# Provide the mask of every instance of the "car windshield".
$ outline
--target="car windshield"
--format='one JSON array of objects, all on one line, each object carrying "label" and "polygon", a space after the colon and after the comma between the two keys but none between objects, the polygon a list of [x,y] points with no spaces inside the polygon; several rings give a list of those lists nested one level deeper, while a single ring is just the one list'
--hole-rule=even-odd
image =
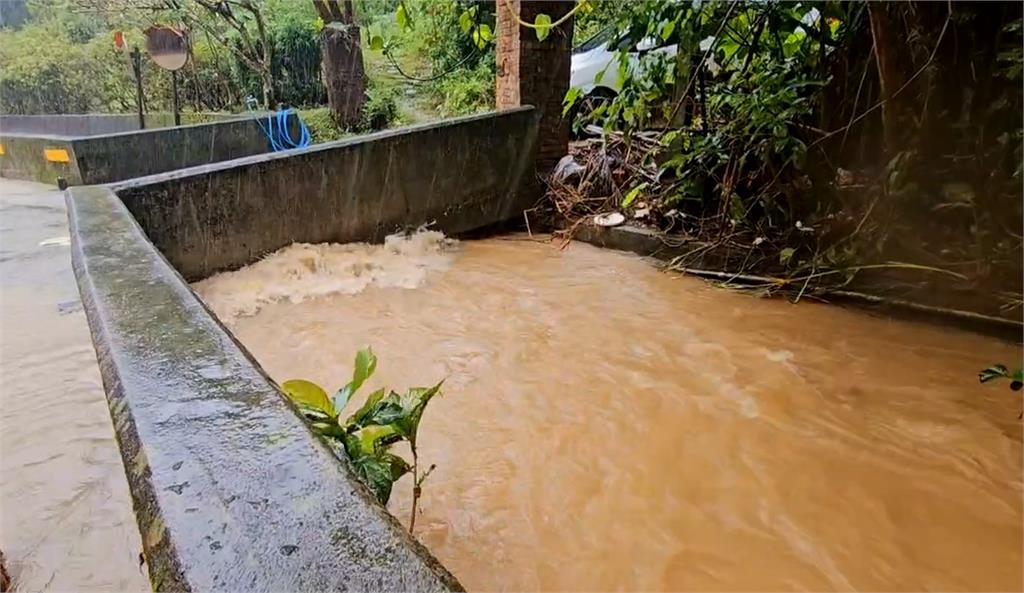
[{"label": "car windshield", "polygon": [[590,51],[601,46],[607,45],[613,38],[613,29],[609,26],[601,30],[584,42],[579,45],[574,49],[574,53],[580,53]]}]

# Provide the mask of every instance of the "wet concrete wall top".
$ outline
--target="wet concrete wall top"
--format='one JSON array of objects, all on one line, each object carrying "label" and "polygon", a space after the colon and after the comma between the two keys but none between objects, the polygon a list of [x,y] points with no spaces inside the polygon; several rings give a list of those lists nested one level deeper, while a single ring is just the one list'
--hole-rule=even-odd
[{"label": "wet concrete wall top", "polygon": [[533,171],[537,140],[538,114],[532,107],[523,108],[386,131],[298,150],[257,156],[135,180],[116,186],[117,193],[158,248],[187,280],[198,280],[219,271],[241,267],[261,256],[294,242],[333,242],[374,241],[401,229],[436,222],[436,228],[450,234],[468,231],[519,215],[538,198]]},{"label": "wet concrete wall top", "polygon": [[[136,131],[140,129],[137,114],[47,114],[43,115],[0,115],[0,134],[28,134],[76,137]],[[189,113],[182,115],[182,121],[187,124],[219,121],[247,117],[243,114]],[[173,126],[173,115],[169,113],[147,113],[145,116],[146,130]]]},{"label": "wet concrete wall top", "polygon": [[459,583],[379,505],[342,460],[310,432],[267,376],[214,318],[149,241],[119,199],[107,187],[81,187],[69,191],[68,202],[74,264],[130,486],[154,590],[223,591],[459,591]]}]

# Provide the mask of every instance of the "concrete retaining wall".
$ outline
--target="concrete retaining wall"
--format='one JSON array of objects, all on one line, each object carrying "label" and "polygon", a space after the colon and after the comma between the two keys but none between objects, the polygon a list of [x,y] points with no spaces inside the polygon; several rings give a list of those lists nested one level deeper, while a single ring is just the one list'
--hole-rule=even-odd
[{"label": "concrete retaining wall", "polygon": [[[101,184],[268,152],[270,145],[262,126],[266,126],[265,118],[247,118],[219,122],[90,136],[62,136],[0,132],[0,142],[4,154],[0,155],[0,176],[38,181],[54,184],[59,175],[71,185]],[[70,163],[56,163],[47,160],[41,148],[48,145],[60,145],[69,151]],[[291,118],[293,139],[298,137],[298,119]]]},{"label": "concrete retaining wall", "polygon": [[[22,135],[0,136],[0,176],[8,178],[36,181],[56,185],[58,178],[63,178],[77,184],[81,179],[74,153],[74,140],[70,138]],[[68,157],[68,162],[54,161],[46,157],[46,150],[64,150]]]},{"label": "concrete retaining wall", "polygon": [[275,386],[231,335],[218,323],[149,241],[121,202],[107,187],[74,188],[68,201],[74,265],[128,479],[153,589],[181,591],[444,591],[461,589],[457,581],[390,517],[324,443],[312,435]]},{"label": "concrete retaining wall", "polygon": [[[75,137],[119,133],[139,130],[138,118],[137,114],[46,114],[44,115],[0,115],[0,134],[25,134]],[[186,124],[222,121],[247,117],[243,114],[195,113],[183,113],[182,122]],[[173,126],[173,113],[145,113],[146,130]]]},{"label": "concrete retaining wall", "polygon": [[383,132],[316,146],[310,149],[263,155],[131,181],[117,187],[118,194],[164,256],[190,281],[250,263],[260,256],[297,241],[316,242],[378,241],[399,229],[436,221],[438,228],[448,233],[464,232],[518,215],[537,198],[535,188],[526,188],[532,183],[538,113],[531,108],[520,109]]},{"label": "concrete retaining wall", "polygon": [[67,192],[74,265],[134,503],[154,590],[208,591],[461,591],[459,583],[380,506],[342,459],[308,429],[273,382],[196,297],[180,275],[194,280],[224,268],[240,266],[291,241],[374,239],[401,225],[415,226],[434,218],[449,231],[477,229],[516,215],[536,197],[532,176],[538,115],[530,108],[381,133],[311,148],[178,171],[114,186],[76,186]]}]

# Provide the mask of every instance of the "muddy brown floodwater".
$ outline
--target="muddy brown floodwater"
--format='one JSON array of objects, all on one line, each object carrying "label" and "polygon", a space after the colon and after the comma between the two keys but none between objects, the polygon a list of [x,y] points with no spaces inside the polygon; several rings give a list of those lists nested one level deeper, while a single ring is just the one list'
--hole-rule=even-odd
[{"label": "muddy brown floodwater", "polygon": [[[576,243],[566,249],[513,236],[449,245],[435,236],[421,235],[383,247],[294,246],[252,267],[201,282],[196,288],[275,379],[308,378],[334,389],[347,382],[356,348],[371,344],[381,361],[370,387],[428,385],[446,377],[444,397],[431,403],[420,429],[421,460],[438,465],[425,486],[416,536],[472,590],[1019,590],[1022,586],[1022,463],[1020,401],[1004,386],[980,386],[975,372],[994,362],[1021,363],[1021,347],[961,331],[889,319],[831,306],[760,300],[659,271],[640,258]],[[405,477],[390,504],[392,513],[407,522],[410,487]]]},{"label": "muddy brown floodwater", "polygon": [[146,571],[138,562],[141,542],[87,323],[72,272],[64,195],[54,187],[4,179],[0,181],[0,544],[18,591],[144,591],[150,589]]}]

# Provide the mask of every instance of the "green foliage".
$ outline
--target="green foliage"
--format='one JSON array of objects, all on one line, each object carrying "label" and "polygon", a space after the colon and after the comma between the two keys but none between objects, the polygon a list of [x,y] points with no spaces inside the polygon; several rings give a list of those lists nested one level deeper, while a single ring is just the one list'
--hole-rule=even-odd
[{"label": "green foliage", "polygon": [[111,97],[103,92],[102,81],[108,79],[100,61],[106,54],[98,44],[75,44],[68,33],[47,24],[31,24],[18,31],[0,30],[0,110],[6,113],[39,113],[84,112],[105,107],[111,102]]},{"label": "green foliage", "polygon": [[397,122],[400,116],[397,102],[398,92],[395,87],[384,84],[371,78],[367,88],[367,101],[364,106],[363,115],[363,122],[358,129],[346,130],[338,124],[329,108],[325,107],[298,110],[298,114],[307,125],[314,143],[320,143],[338,140],[356,133],[373,131],[388,128]]},{"label": "green foliage", "polygon": [[447,117],[475,113],[492,109],[495,101],[494,66],[492,62],[478,64],[474,69],[459,69],[451,75],[440,80],[434,85],[433,90],[438,102],[437,108],[441,115]]},{"label": "green foliage", "polygon": [[399,119],[398,99],[398,90],[393,86],[385,85],[370,79],[367,89],[367,101],[364,106],[362,131],[380,130],[389,127]]},{"label": "green foliage", "polygon": [[341,139],[351,134],[339,126],[335,121],[332,113],[328,107],[322,107],[318,108],[297,110],[298,114],[306,125],[310,132],[313,143],[320,143],[329,142]]},{"label": "green foliage", "polygon": [[[409,388],[404,395],[382,388],[370,394],[362,405],[345,420],[340,417],[341,411],[377,368],[377,357],[367,348],[356,353],[352,379],[335,394],[333,401],[324,390],[315,384],[304,380],[289,380],[282,385],[282,390],[298,408],[313,430],[340,443],[351,463],[356,474],[382,504],[387,504],[395,482],[408,473],[413,472],[413,518],[409,525],[411,531],[415,520],[415,502],[419,497],[421,484],[433,467],[422,473],[418,473],[417,442],[418,428],[426,407],[435,396],[440,395],[441,383],[428,387]],[[390,450],[398,442],[408,442],[414,461],[410,464]]]},{"label": "green foliage", "polygon": [[630,190],[624,197],[621,204],[622,208],[629,208],[648,186],[647,182],[641,183]]},{"label": "green foliage", "polygon": [[[30,22],[19,30],[0,29],[0,113],[60,113],[102,111],[130,111],[135,109],[134,85],[127,51],[117,51],[113,44],[113,30],[123,30],[128,48],[145,46],[142,30],[156,19],[178,22],[174,12],[77,10],[78,4],[64,0],[38,0],[30,4]],[[264,0],[262,4],[273,54],[272,69],[276,99],[287,106],[319,105],[327,98],[320,78],[320,50],[315,15],[310,2],[299,3],[288,0]],[[241,110],[247,95],[261,96],[260,77],[236,53],[207,34],[201,26],[191,30],[192,57],[178,75],[182,108],[200,111]],[[147,111],[165,111],[171,108],[170,74],[143,58],[143,80]],[[233,31],[222,31],[222,37],[229,45],[240,43]],[[105,4],[97,0],[96,5],[102,8]]]},{"label": "green foliage", "polygon": [[[629,209],[642,193],[654,210],[683,212],[692,222],[710,217],[725,224],[729,231],[746,229],[762,234],[767,226],[792,231],[797,222],[813,214],[791,198],[806,176],[808,144],[804,128],[819,124],[815,110],[820,101],[820,90],[826,81],[822,62],[842,40],[846,7],[832,2],[744,2],[706,1],[680,4],[671,0],[641,0],[613,5],[602,3],[584,19],[605,24],[611,31],[609,46],[617,51],[614,62],[597,78],[616,77],[621,88],[612,99],[600,101],[571,88],[563,101],[563,113],[576,115],[575,128],[591,122],[623,135],[628,145],[636,135],[662,129],[655,146],[638,151],[646,156],[636,164],[652,173],[624,180],[619,188],[623,196],[619,206]],[[821,36],[818,22],[828,17],[827,34]],[[788,265],[793,250],[777,260]]]},{"label": "green foliage", "polygon": [[[494,57],[493,48],[494,4],[462,0],[402,0],[386,13],[365,13],[368,51],[366,57],[371,80],[404,82],[411,91],[409,100],[394,93],[396,102],[409,103],[404,107],[418,120],[417,114],[435,109],[443,117],[475,112],[494,107]],[[380,51],[381,64],[374,55],[373,51]]]}]

